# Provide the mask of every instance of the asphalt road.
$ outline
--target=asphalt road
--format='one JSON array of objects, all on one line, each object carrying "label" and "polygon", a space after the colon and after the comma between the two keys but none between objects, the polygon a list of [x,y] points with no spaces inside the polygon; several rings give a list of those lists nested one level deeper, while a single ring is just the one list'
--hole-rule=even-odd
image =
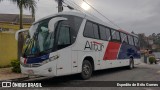
[{"label": "asphalt road", "polygon": [[[154,88],[156,87],[93,87],[73,87],[71,86],[78,85],[87,86],[92,85],[88,82],[91,81],[95,81],[94,84],[97,82],[97,85],[99,82],[97,81],[104,81],[99,83],[110,83],[105,81],[159,81],[160,83],[160,64],[154,65],[156,64],[150,65],[145,64],[141,64],[137,66],[132,70],[129,70],[125,68],[119,68],[103,70],[94,72],[92,78],[88,80],[82,81],[78,76],[78,75],[63,76],[63,77],[52,78],[41,80],[35,81],[42,83],[42,87],[44,83],[46,85],[50,86],[49,87],[41,88],[12,88],[12,90],[27,90],[31,89],[38,90],[160,90],[160,87]],[[11,88],[9,88],[1,88],[0,90],[7,90]],[[74,81],[80,81],[78,82],[74,83],[76,82]]]}]

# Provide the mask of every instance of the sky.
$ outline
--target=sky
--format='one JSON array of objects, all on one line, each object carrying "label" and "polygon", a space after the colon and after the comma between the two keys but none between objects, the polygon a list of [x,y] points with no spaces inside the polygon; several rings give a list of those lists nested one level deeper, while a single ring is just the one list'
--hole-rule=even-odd
[{"label": "sky", "polygon": [[[122,29],[129,32],[135,31],[133,32],[137,33],[144,33],[147,35],[149,35],[153,33],[160,33],[160,0],[85,0],[105,16],[108,18]],[[57,13],[57,3],[53,0],[35,0],[37,1],[36,16],[36,20],[49,15]],[[4,0],[4,2],[1,2],[0,5],[0,14],[3,13],[18,14],[19,12],[19,10],[16,5],[11,2],[8,0]],[[71,5],[76,8],[78,6],[75,6],[72,2],[74,1],[76,4],[81,5],[81,3],[84,1],[82,0],[64,0],[67,4]],[[92,9],[86,12],[88,12],[97,17],[101,19],[106,22],[110,22],[100,15],[95,11]],[[30,14],[30,13],[27,9],[26,11],[25,9],[24,14]],[[69,10],[65,8],[65,12]]]}]

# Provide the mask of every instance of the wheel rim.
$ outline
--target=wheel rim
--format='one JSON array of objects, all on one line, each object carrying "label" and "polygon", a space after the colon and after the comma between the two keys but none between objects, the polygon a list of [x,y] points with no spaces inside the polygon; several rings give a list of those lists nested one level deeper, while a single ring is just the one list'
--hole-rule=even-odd
[{"label": "wheel rim", "polygon": [[133,68],[133,64],[132,61],[130,67]]},{"label": "wheel rim", "polygon": [[130,66],[131,70],[134,66],[133,67],[134,64],[132,59],[130,63]]},{"label": "wheel rim", "polygon": [[85,64],[83,67],[83,72],[85,76],[91,75],[90,74],[90,70],[91,72],[90,67],[88,64]]}]

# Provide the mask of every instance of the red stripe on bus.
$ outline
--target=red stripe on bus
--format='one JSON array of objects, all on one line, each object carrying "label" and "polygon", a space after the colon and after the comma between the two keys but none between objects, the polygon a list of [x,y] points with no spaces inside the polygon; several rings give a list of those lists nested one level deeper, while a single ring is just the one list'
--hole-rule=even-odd
[{"label": "red stripe on bus", "polygon": [[98,44],[103,44],[98,42],[93,41],[93,43]]},{"label": "red stripe on bus", "polygon": [[104,55],[103,60],[116,60],[117,59],[117,55],[119,51],[120,45],[122,44],[114,42],[109,42],[108,46],[107,47]]},{"label": "red stripe on bus", "polygon": [[27,63],[27,59],[25,57],[24,62],[25,65]]}]

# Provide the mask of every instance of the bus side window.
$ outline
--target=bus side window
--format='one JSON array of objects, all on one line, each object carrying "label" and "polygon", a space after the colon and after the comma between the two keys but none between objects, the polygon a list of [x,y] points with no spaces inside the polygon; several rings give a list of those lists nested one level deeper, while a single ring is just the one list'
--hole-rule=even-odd
[{"label": "bus side window", "polygon": [[95,39],[99,39],[99,35],[98,26],[97,24],[93,24],[94,36]]},{"label": "bus side window", "polygon": [[70,32],[70,28],[67,26],[61,26],[59,30],[59,34],[58,43],[58,48],[61,48],[59,49],[64,48],[70,45],[71,44],[71,40],[70,35],[71,37]]},{"label": "bus side window", "polygon": [[110,29],[103,26],[99,26],[100,32],[100,39],[103,40],[109,40],[110,38]]},{"label": "bus side window", "polygon": [[120,34],[122,43],[124,43],[128,44],[128,39],[127,35],[121,32]]},{"label": "bus side window", "polygon": [[119,42],[121,41],[119,32],[115,30],[111,30],[112,36],[112,41]]},{"label": "bus side window", "polygon": [[100,30],[100,39],[103,40],[108,40],[107,37],[106,32],[106,28],[103,26],[99,26]]},{"label": "bus side window", "polygon": [[110,29],[111,28],[106,28],[106,34],[107,40],[110,40],[111,38],[111,33],[109,32],[111,32]]},{"label": "bus side window", "polygon": [[134,37],[134,40],[135,46],[139,46],[139,41],[137,37]]},{"label": "bus side window", "polygon": [[129,44],[132,45],[134,45],[133,36],[129,35],[128,36]]},{"label": "bus side window", "polygon": [[91,22],[87,22],[85,26],[84,35],[85,37],[94,38],[94,34],[93,27]]}]

